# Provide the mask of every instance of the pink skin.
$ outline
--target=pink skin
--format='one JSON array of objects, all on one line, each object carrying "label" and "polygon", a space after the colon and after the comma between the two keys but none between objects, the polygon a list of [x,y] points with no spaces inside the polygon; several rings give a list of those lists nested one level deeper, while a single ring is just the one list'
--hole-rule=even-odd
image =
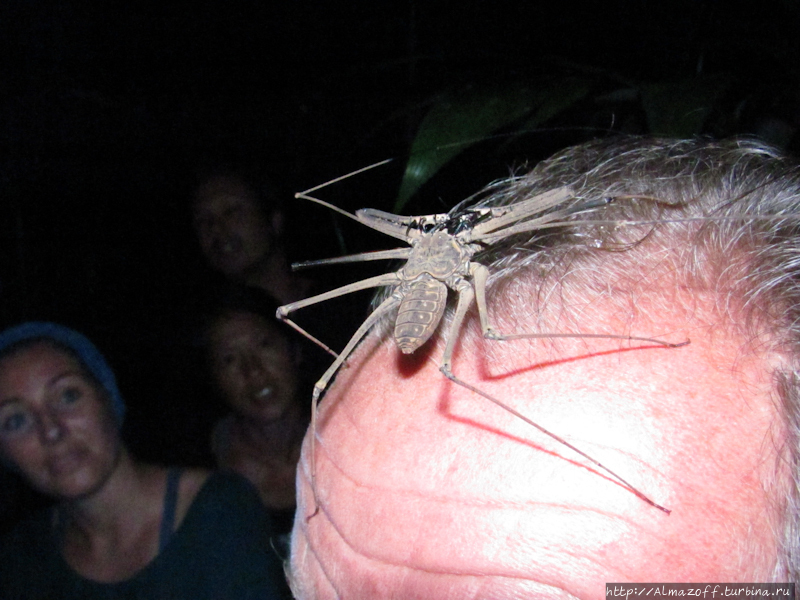
[{"label": "pink skin", "polygon": [[6,460],[10,461],[35,488],[48,495],[63,499],[78,499],[92,495],[104,485],[114,470],[122,451],[116,425],[105,397],[73,358],[45,343],[40,343],[3,358],[0,362],[0,448]]},{"label": "pink skin", "polygon": [[673,510],[670,516],[645,503],[609,475],[488,401],[445,379],[438,370],[442,344],[427,346],[411,357],[402,356],[392,343],[364,342],[321,402],[316,445],[316,497],[311,488],[310,442],[307,436],[298,477],[298,512],[293,541],[292,568],[298,598],[345,599],[604,598],[606,582],[766,581],[778,556],[776,537],[786,479],[779,456],[785,435],[770,374],[781,358],[743,350],[743,341],[719,327],[710,303],[686,296],[692,309],[664,310],[664,303],[638,296],[636,308],[657,318],[622,321],[613,317],[616,306],[592,304],[592,321],[576,322],[579,331],[621,331],[692,343],[680,348],[598,339],[482,342],[473,325],[453,360],[453,372],[563,437],[626,479],[653,500]]},{"label": "pink skin", "polygon": [[244,183],[235,178],[220,176],[207,181],[197,190],[194,208],[194,224],[201,250],[212,267],[230,279],[245,281],[261,268],[272,250],[277,222],[271,223],[263,215],[252,190]]}]

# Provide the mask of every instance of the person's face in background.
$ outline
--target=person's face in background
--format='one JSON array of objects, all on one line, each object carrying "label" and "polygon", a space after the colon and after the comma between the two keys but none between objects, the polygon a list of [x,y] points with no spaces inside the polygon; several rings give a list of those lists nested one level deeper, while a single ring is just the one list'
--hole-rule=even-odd
[{"label": "person's face in background", "polygon": [[272,252],[275,241],[275,229],[261,210],[254,192],[248,185],[236,178],[227,176],[217,176],[206,181],[197,189],[193,210],[194,227],[203,253],[212,268],[230,279],[242,280]]},{"label": "person's face in background", "polygon": [[214,378],[224,398],[234,411],[241,415],[263,422],[269,422],[281,418],[296,403],[297,385],[297,359],[289,342],[275,324],[259,315],[246,312],[232,312],[222,316],[212,324],[209,334],[210,354]]},{"label": "person's face in background", "polygon": [[0,448],[4,459],[20,472],[31,485],[42,493],[61,499],[77,499],[88,496],[101,487],[112,473],[120,455],[121,444],[116,423],[105,394],[85,372],[73,357],[43,341],[0,359]]}]

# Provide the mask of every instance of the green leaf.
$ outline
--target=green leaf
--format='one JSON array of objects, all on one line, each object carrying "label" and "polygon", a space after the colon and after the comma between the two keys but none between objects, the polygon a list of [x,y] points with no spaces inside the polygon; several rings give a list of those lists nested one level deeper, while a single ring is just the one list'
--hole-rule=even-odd
[{"label": "green leaf", "polygon": [[446,94],[426,115],[413,142],[409,159],[393,211],[399,213],[416,191],[454,157],[471,146],[485,139],[493,133],[533,113],[521,131],[537,126],[569,107],[589,93],[592,84],[587,78],[565,77],[541,83],[537,86],[521,84],[491,89],[473,89],[463,92]]}]

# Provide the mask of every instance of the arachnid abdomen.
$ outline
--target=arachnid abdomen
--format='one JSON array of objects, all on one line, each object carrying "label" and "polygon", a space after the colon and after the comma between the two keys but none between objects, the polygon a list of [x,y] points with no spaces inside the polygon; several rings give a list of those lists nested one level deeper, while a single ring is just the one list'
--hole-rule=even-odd
[{"label": "arachnid abdomen", "polygon": [[396,342],[401,351],[406,354],[412,353],[426,342],[434,332],[443,314],[446,303],[447,293],[446,285],[429,274],[425,273],[411,281],[402,283],[401,292],[403,299],[399,307],[395,323],[394,336]]}]

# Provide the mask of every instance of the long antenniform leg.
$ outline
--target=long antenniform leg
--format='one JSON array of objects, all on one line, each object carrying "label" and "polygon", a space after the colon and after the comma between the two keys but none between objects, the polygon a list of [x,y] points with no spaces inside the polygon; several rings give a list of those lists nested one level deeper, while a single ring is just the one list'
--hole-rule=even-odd
[{"label": "long antenniform leg", "polygon": [[527,334],[503,335],[495,332],[489,322],[485,298],[485,288],[489,270],[484,266],[474,263],[471,267],[472,284],[464,280],[457,286],[458,300],[454,316],[447,335],[447,340],[440,370],[448,379],[497,405],[573,451],[610,475],[638,497],[650,505],[668,514],[671,510],[655,502],[619,475],[586,453],[564,439],[543,427],[513,408],[489,394],[456,376],[451,370],[451,360],[455,344],[467,313],[474,301],[476,301],[484,338],[499,341],[528,338],[561,337],[586,338],[605,338],[649,342],[672,348],[685,345],[690,342],[674,344],[655,339],[630,336],[595,334]]},{"label": "long antenniform leg", "polygon": [[333,353],[329,348],[287,317],[292,311],[337,297],[365,289],[397,284],[398,280],[397,274],[391,273],[370,278],[278,308],[276,316],[312,341],[318,344],[324,349],[332,353],[336,358],[315,385],[312,398],[311,427],[311,480],[315,503],[315,508],[312,514],[306,518],[309,519],[316,515],[320,508],[320,504],[317,497],[316,480],[315,450],[317,433],[317,406],[319,398],[333,376],[346,360],[359,342],[366,334],[386,313],[390,311],[399,303],[399,299],[394,296],[390,296],[370,314],[356,331],[340,354]]},{"label": "long antenniform leg", "polygon": [[[364,289],[393,285],[397,284],[398,278],[396,274],[391,273],[376,276],[292,303],[277,308],[276,317],[297,331],[302,335],[332,355],[337,359],[321,380],[327,381],[330,377],[329,372],[335,372],[336,368],[346,359],[348,353],[342,352],[343,357],[339,360],[340,355],[332,350],[328,346],[287,317],[296,310]],[[315,386],[314,399],[318,398],[320,393]]]}]

